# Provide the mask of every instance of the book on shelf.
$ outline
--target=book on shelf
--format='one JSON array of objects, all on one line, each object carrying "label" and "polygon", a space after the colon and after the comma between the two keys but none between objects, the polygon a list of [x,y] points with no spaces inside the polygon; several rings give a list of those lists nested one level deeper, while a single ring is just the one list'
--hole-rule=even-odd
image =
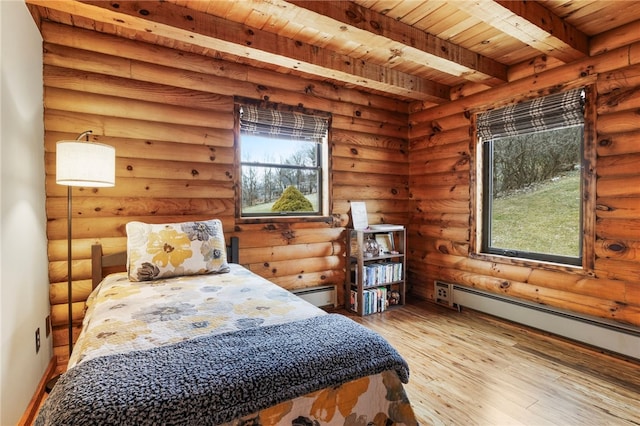
[{"label": "book on shelf", "polygon": [[358,268],[356,264],[351,264],[350,269],[350,282],[353,284],[357,284],[358,282]]},{"label": "book on shelf", "polygon": [[357,291],[352,289],[350,293],[350,306],[353,311],[357,312],[358,308],[357,295]]},{"label": "book on shelf", "polygon": [[383,312],[388,309],[387,295],[388,291],[387,287],[377,287],[363,290],[363,314],[366,315],[374,313]]},{"label": "book on shelf", "polygon": [[[362,271],[363,275],[363,286],[368,287],[399,281],[402,279],[402,262],[382,262],[380,263],[370,263],[364,266]],[[357,279],[357,274],[351,276]]]},{"label": "book on shelf", "polygon": [[[389,299],[392,292],[391,285],[384,285],[382,286],[367,288],[362,290],[362,315],[366,315],[383,312],[389,309],[391,304]],[[353,312],[358,312],[359,303],[357,286],[353,285],[350,290],[349,297],[349,307]]]}]

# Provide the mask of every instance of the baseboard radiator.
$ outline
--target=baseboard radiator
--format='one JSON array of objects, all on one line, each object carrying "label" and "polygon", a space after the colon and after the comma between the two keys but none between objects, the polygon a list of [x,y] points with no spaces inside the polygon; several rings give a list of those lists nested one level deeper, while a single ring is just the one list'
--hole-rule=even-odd
[{"label": "baseboard radiator", "polygon": [[584,316],[567,311],[488,292],[478,290],[461,285],[436,281],[435,286],[436,303],[452,307],[466,307],[567,338],[636,359],[640,359],[640,328],[626,325],[594,317]]},{"label": "baseboard radiator", "polygon": [[295,295],[320,308],[334,308],[336,305],[336,287],[331,285],[324,286],[319,286],[292,290]]}]

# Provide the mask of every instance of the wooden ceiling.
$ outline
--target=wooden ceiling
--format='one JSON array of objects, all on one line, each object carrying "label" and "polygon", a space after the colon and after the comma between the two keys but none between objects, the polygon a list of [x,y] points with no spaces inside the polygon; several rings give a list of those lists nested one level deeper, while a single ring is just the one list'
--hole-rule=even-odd
[{"label": "wooden ceiling", "polygon": [[36,20],[50,20],[164,46],[286,73],[302,74],[311,79],[387,96],[404,101],[419,101],[425,107],[449,101],[460,87],[473,86],[475,91],[497,86],[517,78],[519,69],[535,61],[544,61],[546,68],[560,65],[605,51],[597,39],[604,33],[615,31],[631,41],[639,40],[640,1],[550,0],[531,1],[499,0],[383,0],[329,1],[238,0],[90,1],[25,0]]}]

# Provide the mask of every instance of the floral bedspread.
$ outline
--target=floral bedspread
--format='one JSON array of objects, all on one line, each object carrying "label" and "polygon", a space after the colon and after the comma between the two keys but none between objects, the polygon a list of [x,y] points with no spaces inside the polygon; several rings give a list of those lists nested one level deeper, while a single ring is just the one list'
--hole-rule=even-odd
[{"label": "floral bedspread", "polygon": [[[168,345],[195,338],[284,323],[326,314],[326,313],[289,292],[236,264],[230,264],[230,273],[215,275],[188,276],[147,282],[129,282],[125,273],[113,274],[106,278],[90,296],[82,332],[76,344],[68,368],[93,358]],[[388,371],[368,376],[292,399],[228,423],[229,425],[248,424],[418,424],[401,382],[395,371]]]},{"label": "floral bedspread", "polygon": [[186,276],[143,282],[130,282],[124,272],[109,275],[94,291],[87,300],[87,308],[82,332],[75,346],[68,368],[82,361],[95,357],[171,344],[201,336],[225,333],[244,329],[289,322],[326,313],[278,286],[237,264],[230,264],[231,273]]}]

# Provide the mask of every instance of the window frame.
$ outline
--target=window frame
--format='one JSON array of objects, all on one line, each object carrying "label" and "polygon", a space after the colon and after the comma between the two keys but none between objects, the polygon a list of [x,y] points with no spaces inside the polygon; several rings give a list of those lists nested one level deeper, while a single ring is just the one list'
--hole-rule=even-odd
[{"label": "window frame", "polygon": [[[542,261],[568,265],[581,266],[583,261],[583,247],[584,241],[580,237],[579,246],[579,253],[577,257],[554,254],[527,251],[505,248],[498,248],[491,244],[492,229],[493,197],[493,174],[486,171],[483,175],[483,187],[489,190],[484,192],[483,200],[482,221],[483,229],[481,241],[481,252],[484,253],[531,260],[536,261]],[[496,138],[491,140],[481,142],[482,159],[483,163],[482,166],[484,170],[493,170],[493,155],[494,151],[493,147],[497,142]],[[583,235],[584,210],[581,202],[579,216],[579,221],[580,235]],[[584,125],[579,146],[580,153],[584,152]],[[584,192],[581,178],[580,193],[581,199],[584,199]],[[582,160],[580,172],[582,175]]]},{"label": "window frame", "polygon": [[[237,175],[235,190],[235,219],[242,223],[254,223],[297,222],[301,221],[310,222],[328,222],[332,220],[330,211],[331,201],[331,114],[323,111],[313,110],[300,107],[295,107],[283,104],[244,98],[236,97],[234,101],[234,134],[235,167]],[[321,142],[317,142],[317,165],[312,167],[276,163],[242,162],[242,136],[240,126],[240,109],[243,104],[248,104],[267,109],[274,109],[280,111],[287,111],[300,113],[308,115],[316,115],[327,119],[328,123],[327,133]],[[302,168],[306,170],[313,169],[319,174],[318,191],[320,195],[319,202],[319,208],[317,212],[302,212],[259,214],[247,214],[242,212],[242,170],[243,166],[251,165],[255,163],[259,167],[269,167],[298,169]]]},{"label": "window frame", "polygon": [[[534,258],[521,257],[507,251],[488,252],[483,250],[485,216],[485,171],[483,143],[477,133],[477,115],[491,108],[498,108],[513,103],[513,99],[497,104],[476,108],[471,112],[472,140],[470,147],[470,154],[473,159],[470,178],[470,194],[472,219],[470,230],[469,257],[473,259],[558,271],[593,274],[595,261],[595,237],[596,179],[595,171],[596,157],[596,142],[595,123],[596,115],[595,89],[592,81],[581,80],[566,85],[566,90],[584,87],[585,95],[583,139],[582,137],[581,170],[581,251],[580,261],[567,263],[561,258],[541,256]],[[524,96],[515,101],[526,101],[556,92],[548,90],[544,93],[539,92],[534,96]]]}]

